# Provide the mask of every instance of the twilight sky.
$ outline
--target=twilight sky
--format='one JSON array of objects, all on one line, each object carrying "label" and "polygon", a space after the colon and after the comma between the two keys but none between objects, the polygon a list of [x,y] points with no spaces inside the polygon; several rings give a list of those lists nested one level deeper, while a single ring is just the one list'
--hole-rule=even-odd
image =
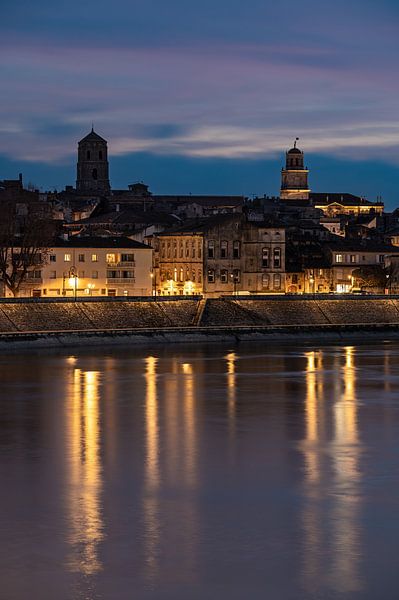
[{"label": "twilight sky", "polygon": [[0,178],[15,178],[21,170],[25,177],[44,189],[75,183],[76,142],[93,126],[109,143],[112,186],[125,188],[128,183],[143,179],[154,193],[198,193],[277,194],[284,152],[297,135],[305,152],[313,191],[345,191],[367,196],[371,201],[381,194],[389,207],[399,205],[397,182],[399,174],[399,72],[396,64],[399,54],[399,2],[395,0],[286,0],[282,2],[266,0],[117,0],[108,3],[104,0],[0,0]]}]

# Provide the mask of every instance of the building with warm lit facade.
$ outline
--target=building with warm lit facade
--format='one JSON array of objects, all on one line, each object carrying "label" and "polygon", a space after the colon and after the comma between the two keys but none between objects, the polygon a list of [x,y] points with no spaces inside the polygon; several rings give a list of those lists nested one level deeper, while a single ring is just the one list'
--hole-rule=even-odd
[{"label": "building with warm lit facade", "polygon": [[321,210],[325,216],[332,217],[339,215],[349,215],[360,216],[373,214],[378,215],[382,215],[384,211],[384,206],[383,202],[371,202],[361,197],[346,193],[345,194],[333,193],[326,194],[320,193],[311,193],[310,198],[315,208]]},{"label": "building with warm lit facade", "polygon": [[200,221],[193,222],[159,234],[157,241],[158,248],[157,289],[161,295],[196,294],[203,294],[210,297],[231,294],[283,293],[285,289],[285,229],[278,223],[272,220],[257,222],[249,221],[243,213],[242,214],[220,215]]},{"label": "building with warm lit facade", "polygon": [[[49,297],[74,297],[94,296],[98,297],[111,296],[145,296],[152,295],[152,248],[127,238],[83,238],[73,237],[67,240],[58,240],[45,254],[42,258],[42,263],[31,269],[21,288],[19,296]],[[6,288],[5,293],[7,297],[12,297],[11,293]]]},{"label": "building with warm lit facade", "polygon": [[298,137],[293,146],[286,154],[286,164],[281,173],[281,185],[280,196],[281,200],[308,200],[310,191],[308,183],[308,177],[309,171],[304,165],[304,154],[297,146]]}]

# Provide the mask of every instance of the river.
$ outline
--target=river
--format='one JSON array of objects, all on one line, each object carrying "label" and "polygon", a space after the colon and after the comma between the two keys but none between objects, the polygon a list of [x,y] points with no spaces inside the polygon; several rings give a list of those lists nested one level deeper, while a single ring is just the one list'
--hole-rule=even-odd
[{"label": "river", "polygon": [[3,354],[0,358],[0,597],[5,600],[155,600],[269,600],[327,599],[396,600],[399,593],[398,556],[399,538],[399,344],[379,342],[369,346],[266,346],[262,344],[157,347],[153,349],[68,350]]}]

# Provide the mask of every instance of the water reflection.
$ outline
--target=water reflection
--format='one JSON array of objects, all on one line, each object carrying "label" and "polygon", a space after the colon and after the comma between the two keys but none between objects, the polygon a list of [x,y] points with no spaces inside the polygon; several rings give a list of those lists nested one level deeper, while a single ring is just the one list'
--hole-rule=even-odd
[{"label": "water reflection", "polygon": [[103,538],[103,525],[101,505],[102,473],[100,454],[99,384],[100,378],[99,373],[95,371],[85,371],[75,368],[73,372],[73,380],[72,393],[67,400],[68,456],[68,508],[70,556],[68,562],[69,570],[87,575],[92,575],[99,572],[103,568],[98,553],[100,543]]},{"label": "water reflection", "polygon": [[334,439],[332,444],[334,469],[335,473],[333,493],[334,501],[332,519],[335,526],[332,533],[334,548],[334,581],[337,588],[345,592],[356,591],[361,587],[358,573],[360,554],[359,527],[357,522],[360,502],[358,487],[360,478],[356,386],[355,348],[347,346],[345,350],[345,363],[342,369],[343,391],[334,406]]},{"label": "water reflection", "polygon": [[[344,347],[344,353],[336,355],[333,365],[336,376],[332,400],[332,439],[330,440],[323,423],[327,420],[326,405],[329,399],[325,397],[324,386],[323,352],[306,352],[306,392],[305,407],[306,437],[303,446],[305,465],[305,485],[306,499],[303,513],[304,541],[306,549],[304,556],[304,572],[305,586],[309,592],[317,590],[326,580],[330,579],[330,585],[341,592],[352,592],[361,588],[358,573],[360,557],[359,528],[358,521],[359,501],[358,484],[360,479],[356,387],[355,351],[352,346]],[[323,523],[332,523],[329,539],[324,537],[325,530]],[[325,553],[331,553],[330,570],[325,568]],[[325,491],[330,488],[331,502],[326,502]]]},{"label": "water reflection", "polygon": [[150,579],[154,579],[157,569],[160,532],[159,515],[159,506],[158,489],[160,484],[159,461],[159,426],[156,371],[157,363],[157,359],[151,356],[145,359],[146,370],[145,371],[146,388],[145,407],[145,445],[146,449],[145,470],[145,480],[143,506],[144,528],[144,551],[147,575]]},{"label": "water reflection", "polygon": [[227,392],[228,414],[229,429],[231,436],[235,431],[236,407],[236,394],[237,390],[236,379],[236,364],[237,356],[235,352],[229,352],[225,357],[227,369]]}]

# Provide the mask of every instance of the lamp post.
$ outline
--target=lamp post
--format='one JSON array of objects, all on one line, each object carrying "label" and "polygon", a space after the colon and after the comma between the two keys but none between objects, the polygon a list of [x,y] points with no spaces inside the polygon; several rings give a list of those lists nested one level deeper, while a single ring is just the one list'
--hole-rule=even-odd
[{"label": "lamp post", "polygon": [[387,284],[386,289],[388,294],[391,294],[391,279],[389,274],[386,274],[386,282]]},{"label": "lamp post", "polygon": [[151,280],[152,294],[155,298],[157,296],[157,292],[156,285],[157,285],[156,280],[156,273],[153,271],[151,271],[150,274]]},{"label": "lamp post", "polygon": [[69,272],[69,281],[70,287],[72,287],[74,291],[74,297],[75,303],[77,300],[77,286],[78,276],[76,272],[76,268],[72,266]]},{"label": "lamp post", "polygon": [[314,280],[315,282],[313,275],[310,275],[309,279],[310,287],[310,292],[313,296],[314,298]]}]

